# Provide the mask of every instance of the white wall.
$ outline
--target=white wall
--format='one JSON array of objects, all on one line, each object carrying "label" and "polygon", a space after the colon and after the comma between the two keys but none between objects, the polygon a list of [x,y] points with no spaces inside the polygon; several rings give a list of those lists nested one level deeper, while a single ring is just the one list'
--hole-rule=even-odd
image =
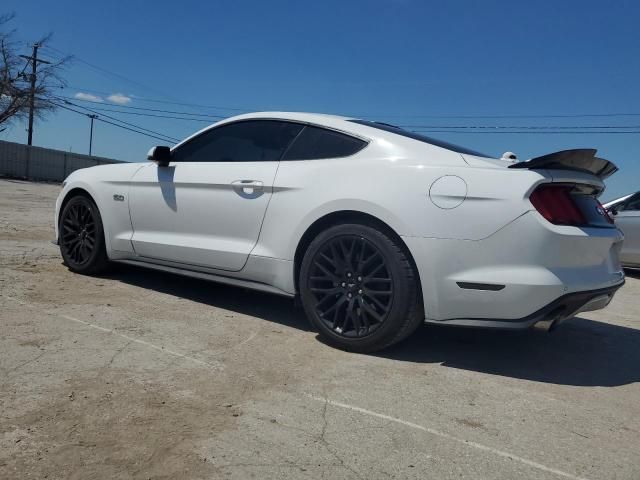
[{"label": "white wall", "polygon": [[0,176],[38,180],[63,181],[69,174],[78,169],[103,164],[119,163],[121,160],[110,159],[38,147],[32,147],[22,144],[4,141],[0,141]]}]

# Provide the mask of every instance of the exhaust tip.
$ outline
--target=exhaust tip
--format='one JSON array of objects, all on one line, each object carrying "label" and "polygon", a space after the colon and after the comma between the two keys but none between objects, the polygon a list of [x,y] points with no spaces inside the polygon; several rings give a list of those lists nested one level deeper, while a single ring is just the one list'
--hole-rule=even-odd
[{"label": "exhaust tip", "polygon": [[551,329],[555,320],[553,319],[545,319],[537,322],[533,325],[533,329],[539,331],[547,332],[551,331]]},{"label": "exhaust tip", "polygon": [[564,307],[560,307],[555,310],[551,312],[544,318],[533,325],[533,329],[548,332],[552,332],[557,328],[564,318],[563,314],[565,309]]}]

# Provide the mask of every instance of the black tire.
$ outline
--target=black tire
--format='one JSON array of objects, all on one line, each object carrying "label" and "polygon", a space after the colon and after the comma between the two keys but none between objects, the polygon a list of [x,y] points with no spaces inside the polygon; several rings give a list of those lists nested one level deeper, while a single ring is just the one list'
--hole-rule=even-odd
[{"label": "black tire", "polygon": [[408,337],[425,320],[416,272],[403,248],[387,234],[372,226],[357,224],[341,224],[329,228],[317,236],[309,246],[302,261],[299,280],[300,298],[307,317],[325,340],[332,345],[350,351],[371,352],[383,349]]},{"label": "black tire", "polygon": [[95,203],[89,197],[82,195],[76,195],[65,204],[59,219],[59,240],[60,251],[66,266],[73,272],[90,275],[97,274],[106,270],[109,264],[105,244],[103,226],[100,213]]}]

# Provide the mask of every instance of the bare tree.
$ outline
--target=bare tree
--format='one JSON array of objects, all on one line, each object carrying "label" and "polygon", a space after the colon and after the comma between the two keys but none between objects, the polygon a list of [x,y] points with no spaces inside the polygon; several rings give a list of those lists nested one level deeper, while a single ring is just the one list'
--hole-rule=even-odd
[{"label": "bare tree", "polygon": [[[15,30],[8,28],[8,24],[13,20],[14,14],[0,15],[0,126],[22,118],[28,115],[31,92],[30,78],[31,72],[30,61],[23,58],[18,54],[18,43],[14,40]],[[38,63],[36,79],[34,112],[38,118],[56,109],[56,92],[66,84],[60,75],[61,70],[71,58],[66,57],[49,63]],[[51,38],[51,33],[36,42],[41,46],[45,45]]]}]

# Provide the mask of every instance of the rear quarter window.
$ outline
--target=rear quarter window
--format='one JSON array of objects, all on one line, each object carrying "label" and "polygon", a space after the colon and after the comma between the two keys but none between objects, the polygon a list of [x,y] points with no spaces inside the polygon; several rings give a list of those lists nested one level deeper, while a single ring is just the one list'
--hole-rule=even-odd
[{"label": "rear quarter window", "polygon": [[299,135],[284,155],[283,160],[304,160],[337,158],[350,156],[358,152],[366,146],[367,142],[349,135],[319,127],[310,126],[306,126]]}]

